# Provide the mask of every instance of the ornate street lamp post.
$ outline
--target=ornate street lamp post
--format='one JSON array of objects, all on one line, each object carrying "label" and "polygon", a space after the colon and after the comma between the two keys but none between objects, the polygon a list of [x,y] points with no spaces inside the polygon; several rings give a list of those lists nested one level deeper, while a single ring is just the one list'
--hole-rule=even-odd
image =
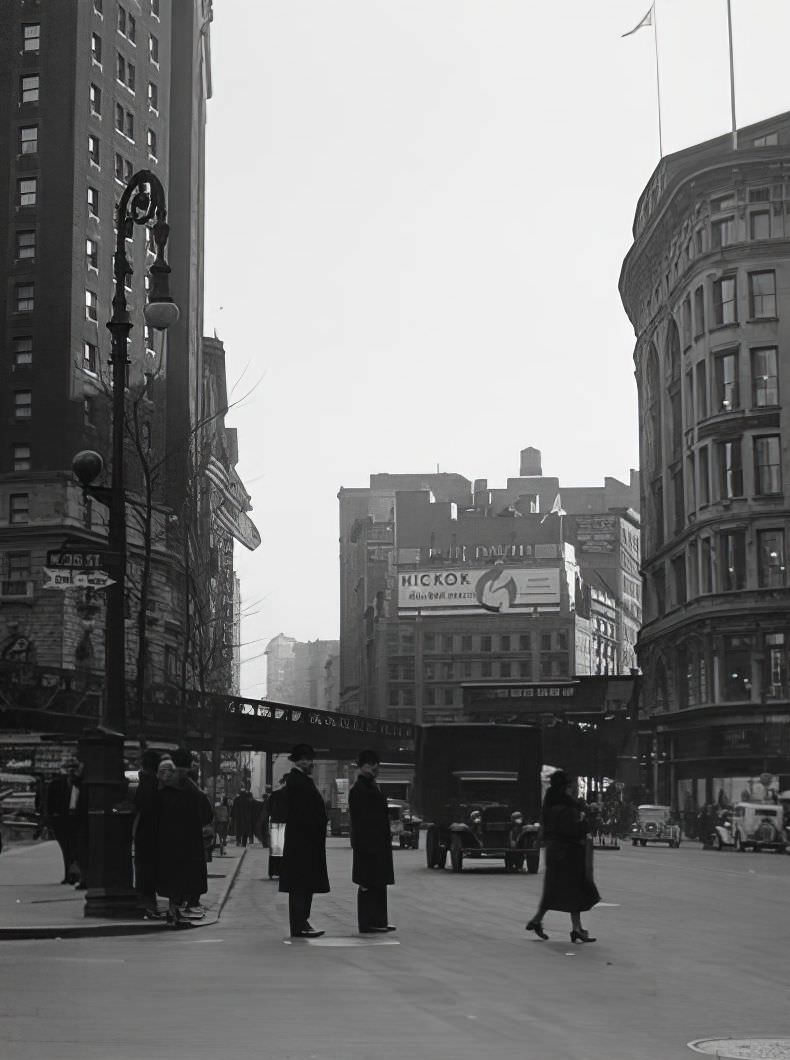
[{"label": "ornate street lamp post", "polygon": [[169,268],[164,257],[169,232],[163,185],[153,173],[143,169],[130,178],[118,205],[112,314],[107,326],[111,333],[112,403],[112,475],[110,488],[89,485],[102,471],[103,461],[99,455],[88,450],[74,457],[73,470],[87,491],[109,505],[108,548],[113,584],[108,589],[105,657],[106,676],[101,727],[81,740],[80,756],[85,765],[83,786],[88,805],[88,836],[86,916],[128,917],[137,913],[137,899],[132,886],[131,847],[131,811],[124,807],[124,733],[126,726],[125,626],[126,502],[124,474],[125,397],[127,384],[128,342],[132,325],[125,290],[126,277],[133,271],[126,253],[126,240],[133,238],[135,224],[150,228],[157,255],[149,270],[151,284],[143,315],[150,326],[162,331],[178,320],[179,312],[169,295]]}]

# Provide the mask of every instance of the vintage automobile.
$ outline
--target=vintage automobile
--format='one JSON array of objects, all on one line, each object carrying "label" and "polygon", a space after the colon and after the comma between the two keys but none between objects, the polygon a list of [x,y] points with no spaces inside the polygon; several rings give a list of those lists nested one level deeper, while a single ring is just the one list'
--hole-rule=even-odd
[{"label": "vintage automobile", "polygon": [[742,852],[749,849],[756,853],[765,850],[773,850],[777,852],[784,852],[788,850],[788,838],[784,830],[783,807],[772,803],[765,804],[740,802],[733,809],[729,844],[723,838],[718,828],[716,832],[716,845],[719,850],[726,845],[732,845],[736,851]]},{"label": "vintage automobile", "polygon": [[388,799],[387,803],[390,823],[390,832],[392,841],[397,843],[401,849],[419,849],[419,835],[420,819],[414,815],[406,801],[397,799]]},{"label": "vintage automobile", "polygon": [[536,823],[525,823],[523,815],[520,811],[512,811],[507,803],[492,802],[468,808],[466,819],[457,820],[449,825],[449,855],[452,872],[462,872],[464,859],[502,859],[507,871],[520,871],[525,865],[529,874],[538,872],[539,854],[538,838],[540,826]]},{"label": "vintage automobile", "polygon": [[638,845],[645,847],[648,842],[661,843],[667,843],[670,848],[679,848],[681,841],[681,833],[680,826],[673,821],[670,806],[646,804],[638,806],[636,819],[631,828],[630,838],[634,847]]}]

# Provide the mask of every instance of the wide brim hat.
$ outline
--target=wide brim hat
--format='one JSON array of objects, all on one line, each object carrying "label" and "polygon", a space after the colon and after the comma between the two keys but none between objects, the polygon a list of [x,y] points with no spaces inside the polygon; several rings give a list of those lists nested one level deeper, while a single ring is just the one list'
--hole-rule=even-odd
[{"label": "wide brim hat", "polygon": [[299,743],[293,747],[288,757],[290,761],[297,761],[304,758],[315,759],[315,752],[313,747],[306,743]]}]

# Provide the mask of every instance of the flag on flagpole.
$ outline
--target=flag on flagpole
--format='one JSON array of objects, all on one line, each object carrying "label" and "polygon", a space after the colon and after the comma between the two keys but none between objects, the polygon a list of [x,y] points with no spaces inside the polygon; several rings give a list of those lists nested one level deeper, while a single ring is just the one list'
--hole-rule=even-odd
[{"label": "flag on flagpole", "polygon": [[541,526],[552,513],[561,517],[567,514],[562,508],[561,503],[560,494],[558,493],[549,512],[545,514],[541,520]]},{"label": "flag on flagpole", "polygon": [[626,37],[635,33],[640,29],[644,27],[648,27],[653,25],[653,4],[651,6],[645,15],[635,27],[630,31],[622,35],[622,37]]}]

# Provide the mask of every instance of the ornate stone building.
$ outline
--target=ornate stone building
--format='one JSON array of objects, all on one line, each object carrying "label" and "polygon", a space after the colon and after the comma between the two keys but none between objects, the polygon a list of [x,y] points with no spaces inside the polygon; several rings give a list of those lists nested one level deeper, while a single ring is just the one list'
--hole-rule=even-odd
[{"label": "ornate stone building", "polygon": [[638,201],[632,243],[623,265],[619,291],[637,336],[634,354],[640,413],[642,560],[645,611],[637,652],[643,675],[643,780],[657,802],[670,802],[689,812],[722,793],[729,801],[790,786],[790,706],[787,677],[790,630],[786,562],[790,462],[784,402],[790,370],[790,112],[740,130],[735,151],[729,134],[663,158]]}]

